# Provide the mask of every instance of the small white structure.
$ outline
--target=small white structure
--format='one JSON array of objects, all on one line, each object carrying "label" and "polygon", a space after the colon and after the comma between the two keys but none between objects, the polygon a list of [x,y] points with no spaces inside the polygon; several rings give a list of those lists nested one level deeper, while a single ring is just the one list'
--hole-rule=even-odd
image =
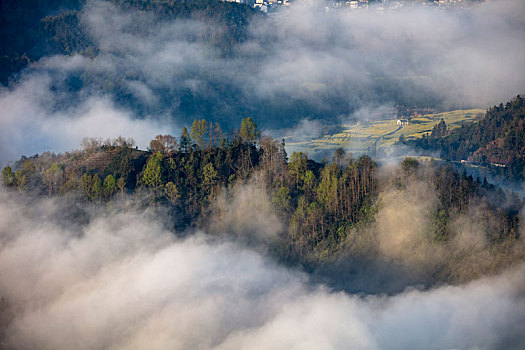
[{"label": "small white structure", "polygon": [[397,121],[397,125],[408,125],[409,123],[408,119],[398,119]]}]

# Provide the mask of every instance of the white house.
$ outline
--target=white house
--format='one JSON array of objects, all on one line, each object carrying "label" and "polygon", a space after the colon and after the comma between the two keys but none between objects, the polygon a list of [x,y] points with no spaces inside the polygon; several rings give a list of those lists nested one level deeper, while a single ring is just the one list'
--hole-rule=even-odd
[{"label": "white house", "polygon": [[397,125],[408,125],[409,123],[410,122],[406,119],[398,119],[397,121]]}]

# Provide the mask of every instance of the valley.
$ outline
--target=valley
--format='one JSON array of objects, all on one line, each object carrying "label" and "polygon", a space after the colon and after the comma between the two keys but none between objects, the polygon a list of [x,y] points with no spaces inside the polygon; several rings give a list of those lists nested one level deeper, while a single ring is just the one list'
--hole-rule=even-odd
[{"label": "valley", "polygon": [[429,135],[435,125],[444,120],[449,130],[461,127],[461,125],[478,121],[484,116],[486,111],[481,109],[467,109],[431,114],[419,115],[409,120],[408,125],[397,125],[397,119],[373,120],[360,121],[353,124],[343,124],[330,128],[334,131],[326,133],[322,131],[318,137],[307,140],[296,136],[290,136],[284,137],[288,148],[293,150],[307,153],[314,158],[332,152],[338,148],[342,148],[347,152],[354,154],[372,154],[383,151],[394,145],[401,137],[410,140],[421,138],[425,135]]}]

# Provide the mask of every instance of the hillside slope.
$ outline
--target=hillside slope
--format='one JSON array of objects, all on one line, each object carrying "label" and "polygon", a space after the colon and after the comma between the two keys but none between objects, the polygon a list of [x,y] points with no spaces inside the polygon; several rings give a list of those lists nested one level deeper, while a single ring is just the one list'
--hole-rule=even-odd
[{"label": "hillside slope", "polygon": [[[0,4],[0,83],[6,84],[9,78],[30,63],[35,61],[46,55],[59,54],[71,55],[76,53],[93,57],[97,55],[98,48],[86,32],[79,19],[82,7],[86,4],[85,0],[50,1],[38,0],[4,0]],[[226,30],[218,30],[215,35],[204,39],[209,41],[225,53],[229,52],[232,46],[244,39],[246,35],[245,28],[249,18],[260,13],[254,9],[244,5],[216,0],[197,1],[193,0],[178,1],[132,0],[107,0],[125,10],[152,13],[161,20],[187,19],[191,18],[210,23],[215,23]]]},{"label": "hillside slope", "polygon": [[514,100],[490,108],[483,119],[478,122],[462,126],[461,128],[450,130],[445,122],[434,128],[430,136],[423,138],[405,142],[423,152],[439,152],[442,158],[447,160],[476,162],[485,165],[492,165],[503,169],[512,178],[520,179],[525,178],[525,101],[519,94]]},{"label": "hillside slope", "polygon": [[[134,199],[140,207],[162,207],[167,214],[166,219],[177,230],[196,228],[219,235],[232,234],[247,240],[261,241],[283,263],[301,266],[307,271],[318,272],[339,288],[372,292],[398,292],[410,285],[431,285],[436,282],[461,283],[504,268],[522,260],[525,253],[520,243],[522,200],[484,181],[435,162],[422,162],[408,157],[397,167],[379,167],[368,155],[355,158],[338,150],[331,161],[320,163],[310,160],[306,154],[295,152],[288,158],[283,143],[266,137],[258,139],[257,125],[245,121],[237,135],[230,139],[223,134],[209,135],[205,123],[201,132],[196,122],[190,135],[184,132],[177,143],[173,137],[156,137],[156,141],[169,140],[164,144],[152,142],[148,152],[132,148],[132,143],[123,139],[105,144],[95,140],[83,144],[84,150],[59,155],[47,154],[21,159],[13,168],[6,166],[1,175],[3,184],[14,192],[24,192],[37,196],[64,198],[80,203],[112,207],[112,202],[127,198]],[[268,229],[267,236],[258,237],[257,222]],[[367,282],[371,273],[379,282],[371,284]],[[400,274],[391,274],[391,268],[395,265]],[[428,258],[428,252],[439,252]]]},{"label": "hillside slope", "polygon": [[420,115],[411,118],[408,125],[397,125],[397,119],[391,119],[375,121],[364,121],[353,124],[337,126],[335,132],[330,130],[321,132],[323,135],[309,140],[301,139],[300,136],[291,136],[285,137],[288,146],[301,151],[306,152],[311,156],[316,157],[320,154],[328,153],[340,147],[345,149],[346,151],[358,154],[368,153],[375,148],[378,152],[382,149],[391,147],[398,141],[400,137],[406,140],[416,140],[431,132],[434,126],[438,124],[441,120],[445,120],[450,129],[458,128],[467,123],[471,123],[481,119],[486,111],[479,109],[470,109]]}]

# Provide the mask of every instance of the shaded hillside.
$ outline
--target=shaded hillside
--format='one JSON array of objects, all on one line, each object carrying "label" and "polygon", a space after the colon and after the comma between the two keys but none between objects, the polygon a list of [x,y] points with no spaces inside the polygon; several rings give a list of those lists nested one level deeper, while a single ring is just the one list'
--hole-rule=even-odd
[{"label": "shaded hillside", "polygon": [[[19,71],[26,66],[29,62],[34,61],[47,54],[53,52],[48,49],[47,44],[52,38],[52,33],[46,32],[46,26],[40,22],[47,17],[49,22],[50,16],[60,16],[64,13],[80,9],[85,0],[2,0],[0,4],[0,65],[1,69],[0,74],[0,82],[5,84],[10,75]],[[68,35],[72,34],[65,29]]]},{"label": "shaded hillside", "polygon": [[[71,55],[76,53],[94,57],[98,51],[96,45],[92,42],[79,20],[80,11],[86,2],[85,0],[51,1],[5,0],[0,3],[0,57],[1,66],[0,82],[6,84],[11,74],[18,72],[28,64],[46,55],[57,54]],[[231,47],[246,37],[245,26],[250,18],[259,12],[245,5],[214,0],[199,1],[193,0],[179,1],[123,0],[112,0],[111,2],[124,9],[132,11],[151,12],[161,20],[188,19],[195,19],[226,28],[225,32],[218,29],[214,35],[200,39],[211,42],[226,54],[231,51]]]},{"label": "shaded hillside", "polygon": [[94,56],[97,49],[82,29],[78,11],[69,11],[56,16],[48,16],[41,19],[40,30],[43,41],[45,45],[45,54],[64,54],[69,55],[77,53],[90,56]]},{"label": "shaded hillside", "polygon": [[514,100],[489,109],[483,119],[475,123],[464,125],[460,128],[449,131],[444,121],[434,127],[431,134],[421,139],[405,141],[405,143],[412,146],[421,151],[438,151],[443,159],[458,161],[466,160],[485,165],[492,165],[505,174],[515,179],[525,179],[525,100],[518,95]]}]

